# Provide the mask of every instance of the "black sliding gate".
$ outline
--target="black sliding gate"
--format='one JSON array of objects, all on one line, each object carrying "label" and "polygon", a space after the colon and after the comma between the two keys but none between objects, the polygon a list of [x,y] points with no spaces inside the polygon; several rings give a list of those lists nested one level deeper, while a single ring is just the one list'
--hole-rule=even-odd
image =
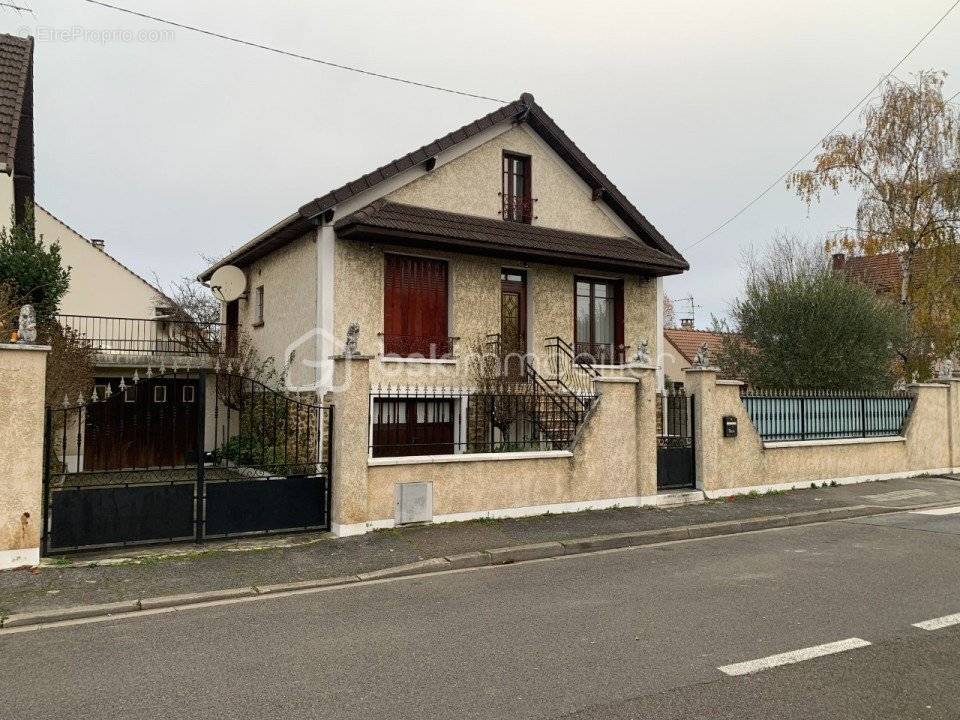
[{"label": "black sliding gate", "polygon": [[333,407],[311,403],[275,390],[257,380],[232,373],[148,373],[145,378],[99,378],[91,396],[47,410],[45,440],[44,511],[44,553],[53,553],[116,546],[310,530],[329,530],[331,487],[330,483]]},{"label": "black sliding gate", "polygon": [[657,469],[657,489],[675,489],[694,488],[696,484],[695,453],[692,418],[695,408],[695,396],[688,396],[681,388],[671,390],[658,397],[659,424],[662,428],[658,436]]}]

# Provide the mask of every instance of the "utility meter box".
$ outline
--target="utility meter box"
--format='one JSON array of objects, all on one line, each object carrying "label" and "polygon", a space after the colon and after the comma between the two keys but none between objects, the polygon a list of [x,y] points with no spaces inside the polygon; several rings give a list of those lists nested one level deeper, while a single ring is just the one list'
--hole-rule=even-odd
[{"label": "utility meter box", "polygon": [[395,521],[397,525],[426,522],[432,521],[432,482],[412,482],[410,483],[399,483],[395,485]]},{"label": "utility meter box", "polygon": [[728,438],[738,437],[738,421],[736,416],[724,416],[722,419],[723,437]]}]

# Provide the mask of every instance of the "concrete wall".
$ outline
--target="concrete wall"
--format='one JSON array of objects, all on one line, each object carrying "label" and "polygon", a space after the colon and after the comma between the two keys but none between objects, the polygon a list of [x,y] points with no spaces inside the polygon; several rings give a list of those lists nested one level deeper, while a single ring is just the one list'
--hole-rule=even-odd
[{"label": "concrete wall", "polygon": [[0,420],[0,491],[0,569],[38,564],[42,524],[42,495],[45,379],[47,347],[0,344]]},{"label": "concrete wall", "polygon": [[368,458],[369,382],[377,362],[369,357],[335,361],[335,384],[341,389],[330,397],[335,405],[333,531],[343,536],[394,525],[394,493],[397,484],[426,481],[432,483],[434,521],[464,520],[479,517],[507,517],[656,502],[656,447],[654,414],[656,373],[653,368],[634,368],[631,376],[601,378],[596,385],[600,400],[584,425],[571,451],[550,451],[535,453],[491,453],[409,458]]},{"label": "concrete wall", "polygon": [[14,189],[13,175],[6,172],[0,172],[0,228],[4,228],[9,229],[11,217],[15,200]]},{"label": "concrete wall", "polygon": [[46,246],[56,243],[60,244],[63,267],[70,267],[70,287],[59,305],[62,314],[149,319],[155,317],[155,309],[158,304],[157,289],[125,267],[103,250],[94,246],[85,238],[41,207],[35,206],[36,232]]},{"label": "concrete wall", "polygon": [[[740,399],[740,382],[718,380],[714,370],[687,370],[686,377],[687,392],[696,396],[695,440],[698,486],[709,495],[721,495],[758,489],[782,489],[807,486],[811,483],[828,481],[853,482],[950,471],[957,467],[960,449],[951,446],[950,428],[956,428],[960,414],[960,382],[912,386],[916,401],[902,437],[763,443]],[[738,418],[738,437],[725,439],[722,435],[722,417],[728,415]]]},{"label": "concrete wall", "polygon": [[[574,339],[574,276],[620,278],[624,284],[624,335],[626,345],[635,346],[639,337],[646,339],[655,358],[660,334],[657,328],[657,285],[655,279],[629,274],[612,274],[548,264],[528,263],[526,267],[528,290],[528,351],[545,363],[544,345],[547,337],[559,336],[572,343]],[[377,334],[383,331],[383,292],[384,254],[388,252],[412,253],[409,249],[391,246],[375,246],[353,241],[338,240],[336,244],[334,336],[343,339],[351,322],[357,321],[361,326],[360,353],[375,356],[381,353],[381,344]],[[468,353],[473,341],[500,331],[500,269],[521,267],[516,261],[440,251],[416,253],[449,261],[449,335],[460,338],[456,353],[461,356]],[[423,367],[400,367],[394,363],[379,364],[373,372],[373,381],[394,383],[423,382]],[[429,375],[438,383],[467,381],[465,364],[449,367],[433,363]]]},{"label": "concrete wall", "polygon": [[[315,338],[310,332],[316,327],[317,305],[317,271],[316,234],[311,232],[288,244],[246,268],[248,297],[239,301],[239,324],[262,357],[274,359],[278,369],[290,362],[290,350],[294,353],[291,382],[294,386],[313,383],[313,364],[316,359]],[[255,323],[255,290],[261,284],[264,288],[264,319],[262,324]]]}]

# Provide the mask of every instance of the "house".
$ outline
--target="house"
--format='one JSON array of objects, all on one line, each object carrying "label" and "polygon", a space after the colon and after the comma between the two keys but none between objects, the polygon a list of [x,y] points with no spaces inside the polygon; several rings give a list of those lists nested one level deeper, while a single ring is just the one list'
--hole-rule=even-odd
[{"label": "house", "polygon": [[[364,493],[375,492],[377,499],[353,510],[334,510],[334,531],[352,532],[383,520],[388,496],[411,489],[386,466],[489,459],[493,455],[554,458],[558,451],[565,459],[590,417],[598,379],[650,369],[662,346],[662,278],[689,268],[682,256],[527,93],[520,98],[373,171],[309,201],[201,274],[208,283],[219,269],[232,266],[243,272],[245,292],[224,304],[224,318],[235,319],[258,352],[288,367],[290,387],[317,392],[336,407],[339,421],[364,430],[362,458],[337,457],[333,465],[354,478],[334,477],[336,502]],[[589,496],[592,491],[572,491],[573,479],[546,494],[533,490],[532,483],[517,482],[524,499],[487,498],[493,490],[477,488],[467,499],[446,487],[460,471],[446,465],[443,484],[433,483],[433,504],[449,509],[502,507],[511,503],[554,507],[557,498]],[[337,371],[342,359],[359,360],[348,382]],[[492,378],[476,358],[492,357],[501,365]],[[415,465],[420,480],[435,471]],[[356,441],[341,440],[354,453]]]},{"label": "house", "polygon": [[59,307],[58,323],[93,350],[94,387],[84,391],[83,397],[66,397],[67,405],[83,405],[119,392],[122,384],[130,387],[133,377],[177,365],[183,370],[175,376],[155,378],[148,389],[131,387],[116,404],[111,423],[102,422],[102,412],[91,408],[75,424],[82,438],[70,454],[74,468],[112,470],[128,463],[120,449],[136,443],[135,434],[149,434],[152,440],[137,451],[140,464],[152,466],[182,463],[187,454],[181,441],[186,430],[197,425],[193,417],[201,373],[208,371],[223,348],[224,328],[218,323],[195,323],[178,312],[173,301],[106,252],[103,241],[87,239],[34,201],[33,39],[0,34],[0,224],[9,226],[12,211],[18,221],[23,218],[29,200],[34,205],[35,232],[46,244],[59,243],[63,264],[70,269],[70,286]]},{"label": "house", "polygon": [[[663,373],[667,387],[682,383],[684,376],[683,369],[695,366],[695,358],[703,345],[707,347],[710,364],[716,366],[720,358],[725,336],[736,334],[693,329],[692,322],[682,321],[681,328],[664,328],[664,342],[662,358]],[[730,375],[722,372],[721,377]]]},{"label": "house", "polygon": [[[522,350],[546,365],[545,344],[553,337],[600,369],[625,366],[638,340],[647,342],[654,358],[660,343],[658,312],[662,277],[687,270],[687,262],[567,136],[528,93],[521,98],[382,167],[309,202],[211,267],[200,278],[207,282],[218,268],[234,264],[247,274],[246,296],[225,305],[224,317],[237,319],[262,354],[291,365],[291,382],[298,386],[329,387],[330,357],[354,321],[360,325],[359,352],[376,357],[382,370],[395,361],[443,366],[442,382],[464,381],[466,369],[458,360],[478,342],[497,335],[513,350]],[[375,384],[397,373],[376,371]]]},{"label": "house", "polygon": [[22,216],[26,199],[34,197],[33,93],[33,59],[34,43],[33,38],[24,38],[0,33],[0,227],[6,227],[9,223],[11,209],[19,220]]}]

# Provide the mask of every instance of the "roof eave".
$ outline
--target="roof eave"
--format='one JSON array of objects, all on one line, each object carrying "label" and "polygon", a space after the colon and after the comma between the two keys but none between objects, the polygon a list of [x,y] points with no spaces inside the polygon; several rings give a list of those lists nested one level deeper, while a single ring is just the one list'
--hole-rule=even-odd
[{"label": "roof eave", "polygon": [[687,269],[686,263],[674,265],[604,258],[598,256],[520,248],[514,246],[398,230],[388,229],[360,222],[356,222],[336,227],[337,238],[366,241],[382,244],[394,244],[447,249],[481,255],[514,258],[611,271],[639,272],[656,277],[680,274]]}]

